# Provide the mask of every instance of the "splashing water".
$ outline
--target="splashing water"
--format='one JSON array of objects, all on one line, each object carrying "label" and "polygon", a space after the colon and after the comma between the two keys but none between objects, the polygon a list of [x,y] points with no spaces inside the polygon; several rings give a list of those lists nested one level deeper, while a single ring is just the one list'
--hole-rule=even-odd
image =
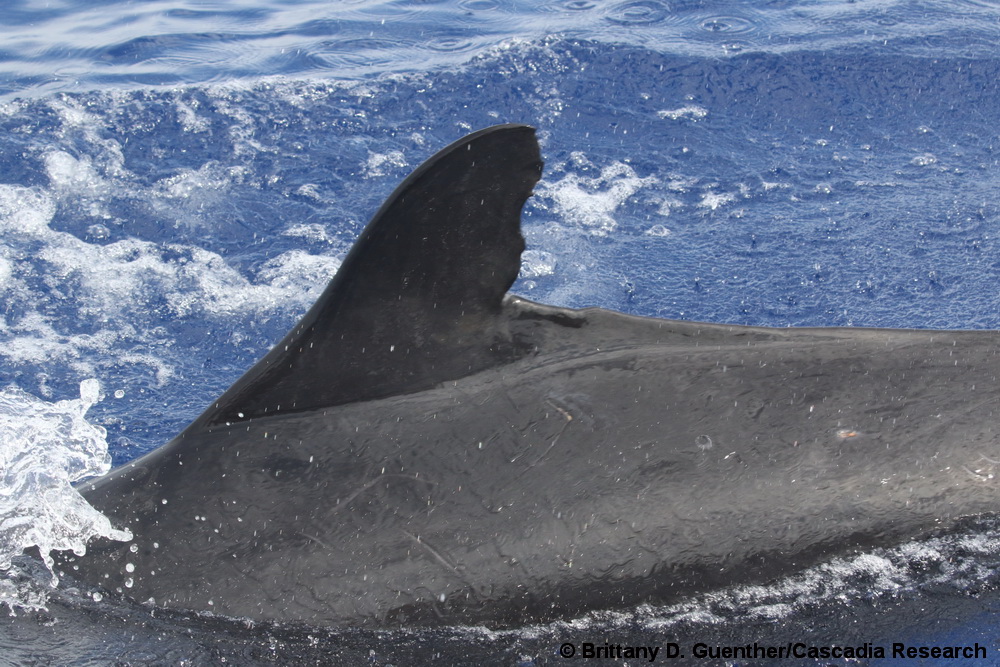
[{"label": "splashing water", "polygon": [[83,555],[90,537],[100,536],[125,541],[132,539],[130,532],[113,528],[109,520],[93,508],[71,485],[78,480],[107,472],[111,465],[105,428],[88,423],[84,417],[89,408],[100,400],[100,386],[95,378],[80,383],[80,398],[49,403],[39,399],[16,387],[8,387],[0,392],[0,569],[0,603],[6,603],[12,612],[17,607],[33,609],[44,605],[44,597],[15,582],[20,576],[13,562],[25,549],[37,547],[50,574],[52,587],[58,583],[50,554],[51,550],[70,550]]}]

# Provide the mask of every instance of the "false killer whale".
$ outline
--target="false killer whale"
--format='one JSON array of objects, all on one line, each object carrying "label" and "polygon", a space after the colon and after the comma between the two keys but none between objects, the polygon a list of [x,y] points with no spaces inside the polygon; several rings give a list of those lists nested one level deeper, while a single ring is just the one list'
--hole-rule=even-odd
[{"label": "false killer whale", "polygon": [[594,309],[572,310],[541,305],[507,293],[520,268],[520,213],[543,169],[533,128],[507,124],[473,133],[434,155],[401,184],[369,223],[324,293],[291,332],[172,442],[79,488],[90,503],[135,537],[131,542],[94,541],[83,555],[62,553],[58,570],[71,577],[156,606],[266,621],[342,626],[477,624],[503,628],[599,610],[658,603],[737,582],[764,582],[836,555],[913,538],[999,507],[1000,443],[994,426],[1000,363],[998,333],[837,328],[776,329],[651,319]]}]

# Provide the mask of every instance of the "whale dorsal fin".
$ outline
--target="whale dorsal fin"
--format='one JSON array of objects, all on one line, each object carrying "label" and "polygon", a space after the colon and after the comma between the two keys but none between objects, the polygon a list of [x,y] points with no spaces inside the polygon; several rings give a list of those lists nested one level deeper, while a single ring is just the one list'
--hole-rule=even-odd
[{"label": "whale dorsal fin", "polygon": [[202,428],[280,413],[302,411],[415,391],[500,363],[505,335],[499,320],[503,297],[518,274],[524,242],[520,232],[520,210],[541,175],[542,162],[533,127],[503,124],[475,132],[439,151],[404,180],[376,213],[317,302],[287,336],[225,392],[190,428]]}]

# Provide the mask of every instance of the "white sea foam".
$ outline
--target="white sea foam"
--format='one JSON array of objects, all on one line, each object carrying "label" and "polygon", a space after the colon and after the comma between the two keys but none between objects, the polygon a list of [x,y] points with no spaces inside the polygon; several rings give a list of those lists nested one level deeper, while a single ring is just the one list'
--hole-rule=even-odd
[{"label": "white sea foam", "polygon": [[198,199],[199,205],[203,205],[206,196],[211,197],[218,193],[224,193],[232,183],[241,181],[246,175],[248,170],[243,166],[225,166],[213,161],[209,161],[196,170],[187,169],[181,170],[175,175],[159,180],[156,185],[157,194],[167,200],[167,205],[175,204],[174,200],[183,200]]},{"label": "white sea foam", "polygon": [[[121,144],[116,139],[107,137],[104,131],[107,123],[70,98],[61,98],[50,105],[62,121],[60,133],[62,137],[72,137],[83,142],[87,147],[86,152],[90,157],[90,161],[96,171],[105,178],[122,178],[132,175],[124,166],[125,160]],[[114,104],[117,100],[113,92],[110,96],[109,103]]]},{"label": "white sea foam", "polygon": [[[24,307],[2,323],[6,339],[0,353],[15,363],[66,363],[77,373],[96,372],[83,360],[133,343],[160,344],[164,332],[132,325],[160,302],[165,302],[171,317],[203,316],[264,315],[290,307],[305,307],[314,300],[340,265],[339,257],[310,254],[299,250],[283,253],[262,266],[253,278],[241,274],[216,253],[193,246],[156,243],[130,238],[102,245],[89,243],[71,234],[50,228],[56,208],[55,195],[40,189],[0,184],[0,233],[7,242],[0,246],[0,294]],[[51,297],[38,293],[29,280],[60,296],[60,309],[76,309],[56,315],[36,305]],[[102,323],[98,330],[85,333],[68,332],[60,319],[96,320]],[[59,183],[94,184],[90,174],[76,179],[67,177]],[[158,377],[169,376],[170,368],[159,368]],[[67,158],[57,157],[54,161],[69,166]],[[29,264],[24,258],[28,251],[35,256]]]},{"label": "white sea foam", "polygon": [[521,258],[521,265],[520,276],[523,278],[533,278],[550,275],[554,274],[556,263],[556,259],[553,254],[545,251],[529,249],[523,252]]},{"label": "white sea foam", "polygon": [[716,210],[720,207],[730,203],[736,200],[737,195],[733,193],[717,193],[709,191],[703,194],[698,206],[712,210]]},{"label": "white sea foam", "polygon": [[[299,223],[290,226],[282,232],[283,235],[293,237],[303,238],[310,241],[330,244],[335,241],[335,237],[330,234],[327,226],[315,223]],[[303,189],[308,186],[304,186],[298,190],[301,193]]]},{"label": "white sea foam", "polygon": [[[18,574],[12,571],[12,561],[28,548],[37,547],[51,573],[53,564],[50,554],[51,550],[70,550],[82,555],[90,538],[99,536],[126,541],[132,539],[129,531],[116,529],[107,518],[92,508],[71,485],[78,480],[107,472],[111,465],[105,428],[88,423],[84,417],[88,409],[101,398],[98,380],[90,379],[80,383],[80,398],[50,403],[39,399],[14,386],[0,391],[0,561],[4,582],[0,587],[0,600],[11,608],[20,607],[35,608],[42,604],[37,592],[17,584]],[[52,585],[58,581],[53,573]]]},{"label": "white sea foam", "polygon": [[99,175],[92,162],[88,157],[76,158],[64,151],[53,150],[47,153],[42,157],[53,189],[57,191],[69,191],[81,194],[102,194],[108,190],[108,186],[105,180]]},{"label": "white sea foam", "polygon": [[207,132],[210,128],[210,124],[208,120],[199,116],[197,112],[198,104],[192,101],[190,104],[182,100],[178,99],[175,103],[179,121],[186,132],[197,133]]},{"label": "white sea foam", "polygon": [[662,216],[666,217],[670,216],[674,210],[682,208],[685,204],[678,199],[669,197],[664,199],[658,204],[657,213]]},{"label": "white sea foam", "polygon": [[[330,203],[334,200],[324,194],[319,185],[312,183],[307,183],[298,187],[295,191],[298,195],[309,198],[319,203]],[[306,227],[311,225],[302,225]]]},{"label": "white sea foam", "polygon": [[[554,210],[566,224],[581,226],[594,234],[605,235],[617,228],[614,212],[641,189],[660,183],[654,176],[640,177],[630,165],[616,161],[602,168],[599,175],[590,177],[575,173],[568,173],[557,181],[547,184],[540,184],[535,192],[538,197],[552,201]],[[585,156],[578,152],[571,155],[571,160],[577,166],[589,164]]]},{"label": "white sea foam", "polygon": [[694,105],[688,105],[680,108],[669,110],[662,110],[657,112],[657,116],[662,119],[677,120],[683,118],[689,118],[696,121],[704,118],[708,115],[708,111],[702,107]]},{"label": "white sea foam", "polygon": [[362,167],[363,172],[365,176],[370,178],[383,176],[395,169],[406,167],[408,164],[404,155],[401,150],[392,150],[386,153],[370,153],[366,162]]},{"label": "white sea foam", "polygon": [[12,263],[7,259],[1,256],[0,257],[0,292],[8,288],[12,285],[14,272]]},{"label": "white sea foam", "polygon": [[340,260],[336,258],[322,255],[313,255],[301,250],[292,250],[281,254],[265,263],[257,273],[257,278],[266,291],[284,296],[286,294],[301,294],[307,296],[307,300],[311,302],[316,299],[339,268]]}]

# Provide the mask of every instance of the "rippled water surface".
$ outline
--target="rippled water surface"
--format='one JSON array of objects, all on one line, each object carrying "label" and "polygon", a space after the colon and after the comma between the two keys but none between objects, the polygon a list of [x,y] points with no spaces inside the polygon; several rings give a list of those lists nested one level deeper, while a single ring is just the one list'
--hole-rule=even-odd
[{"label": "rippled water surface", "polygon": [[[773,326],[863,326],[1000,329],[1000,170],[1000,8],[992,2],[629,1],[293,2],[89,2],[16,1],[6,4],[0,26],[0,365],[3,484],[0,511],[8,546],[37,529],[37,545],[111,529],[91,524],[57,537],[46,511],[25,523],[25,504],[69,490],[69,477],[32,487],[37,472],[103,461],[94,439],[120,464],[170,439],[275,342],[315,299],[370,216],[400,180],[437,149],[475,129],[505,121],[537,126],[547,168],[523,219],[528,245],[515,291],[537,301],[572,307],[597,305],[639,315]],[[849,560],[798,580],[659,612],[641,609],[596,624],[638,636],[668,627],[741,638],[750,627],[778,638],[826,623],[849,634],[855,612],[887,635],[906,624],[975,639],[991,624],[956,602],[927,601],[921,590],[955,590],[965,602],[993,589],[994,526],[975,523],[959,536]],[[79,642],[61,644],[29,615],[6,631],[4,647],[35,645],[61,657],[97,645],[139,664],[156,642],[121,649],[144,620],[99,600],[84,614],[117,614],[127,631],[92,629],[62,600],[49,613],[77,631]],[[179,657],[231,655],[265,662],[282,656],[254,633],[218,648],[233,631],[205,624],[186,631],[165,621],[146,637],[173,637]],[[435,635],[440,650],[503,646],[506,664],[549,664],[564,626],[509,635]],[[0,599],[39,599],[28,571],[0,585]],[[353,657],[368,657],[371,636],[324,639]],[[395,636],[395,660],[404,665],[428,636]],[[313,640],[293,634],[271,639],[303,656]],[[955,627],[934,626],[936,616],[967,619]]]},{"label": "rippled water surface", "polygon": [[464,2],[279,2],[203,3],[174,1],[116,2],[34,2],[16,0],[8,5],[0,32],[0,92],[34,95],[107,86],[193,84],[257,76],[376,77],[391,72],[406,72],[461,65],[472,56],[514,40],[537,40],[547,36],[633,45],[661,52],[719,58],[741,52],[787,53],[792,51],[879,46],[895,52],[930,56],[943,46],[949,55],[971,57],[993,54],[999,27],[994,4],[983,2],[760,2],[750,3],[636,0],[626,2],[469,0]]}]

